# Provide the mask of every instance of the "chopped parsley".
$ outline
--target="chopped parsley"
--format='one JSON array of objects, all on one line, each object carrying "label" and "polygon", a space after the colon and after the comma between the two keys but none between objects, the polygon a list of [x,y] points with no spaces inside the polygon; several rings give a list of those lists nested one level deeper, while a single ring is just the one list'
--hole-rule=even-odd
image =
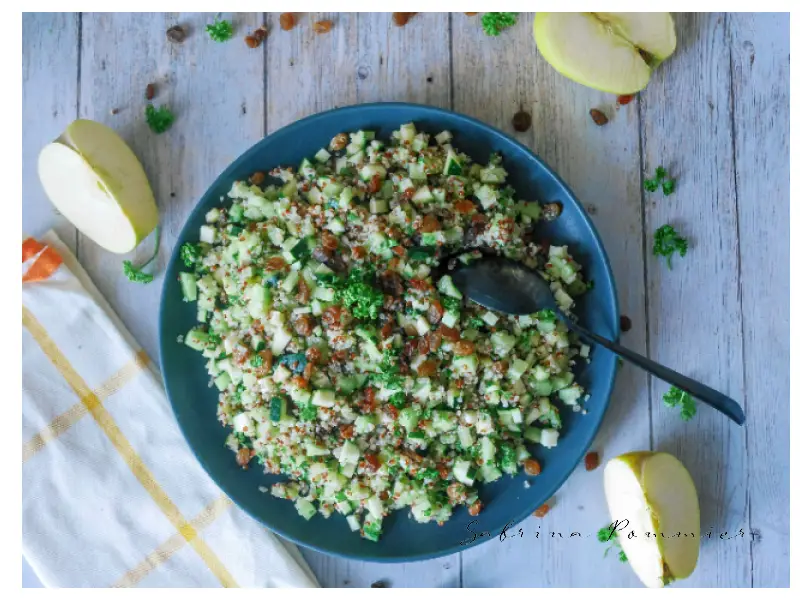
[{"label": "chopped parsley", "polygon": [[665,196],[671,195],[675,190],[675,179],[668,179],[668,174],[666,170],[663,166],[658,166],[655,172],[655,176],[651,179],[645,179],[643,182],[644,189],[649,192],[653,192],[657,191],[660,185]]},{"label": "chopped parsley", "polygon": [[613,527],[613,523],[608,526],[601,528],[597,533],[597,539],[602,543],[610,543],[604,554],[605,557],[612,548],[618,549],[618,557],[621,562],[627,562],[628,559],[625,553],[621,548],[618,537],[617,531]]},{"label": "chopped parsley", "polygon": [[697,409],[695,399],[688,393],[674,386],[673,385],[663,397],[664,404],[669,407],[676,407],[680,408],[680,416],[685,421],[691,420],[695,415]]},{"label": "chopped parsley", "polygon": [[671,269],[671,263],[672,255],[677,251],[681,257],[684,257],[688,248],[688,242],[686,238],[681,237],[677,231],[670,225],[664,225],[656,230],[653,246],[653,254],[656,256],[665,256],[668,268]]},{"label": "chopped parsley", "polygon": [[514,12],[488,12],[483,15],[481,20],[484,31],[488,36],[498,36],[500,32],[516,24],[518,13]]},{"label": "chopped parsley", "polygon": [[384,294],[367,282],[368,272],[363,269],[353,269],[349,274],[345,282],[336,287],[336,298],[351,310],[353,316],[357,318],[373,320],[377,319],[384,302]]},{"label": "chopped parsley", "polygon": [[175,116],[166,105],[156,108],[152,104],[148,104],[145,109],[145,115],[146,121],[151,130],[157,134],[163,133],[171,127],[175,120]]},{"label": "chopped parsley", "polygon": [[224,42],[230,39],[233,35],[233,28],[231,23],[226,20],[221,20],[217,16],[212,24],[206,25],[206,31],[211,39],[217,42]]},{"label": "chopped parsley", "polygon": [[180,247],[180,257],[187,267],[192,267],[202,259],[202,255],[199,244],[194,244],[186,242]]},{"label": "chopped parsley", "polygon": [[461,300],[457,299],[450,296],[443,296],[441,299],[441,303],[446,310],[452,313],[458,313],[461,307]]},{"label": "chopped parsley", "polygon": [[137,267],[129,260],[123,261],[123,272],[128,279],[132,282],[146,284],[152,282],[154,278],[153,274],[144,272],[143,269],[145,268],[153,262],[157,256],[160,245],[160,226],[157,226],[155,231],[156,237],[155,249],[153,255],[143,264]]},{"label": "chopped parsley", "polygon": [[312,421],[316,419],[317,411],[317,407],[309,402],[303,406],[301,410],[300,415],[301,420],[306,421]]},{"label": "chopped parsley", "polygon": [[257,354],[252,356],[251,355],[249,362],[252,367],[257,368],[262,366],[263,364],[263,357]]}]

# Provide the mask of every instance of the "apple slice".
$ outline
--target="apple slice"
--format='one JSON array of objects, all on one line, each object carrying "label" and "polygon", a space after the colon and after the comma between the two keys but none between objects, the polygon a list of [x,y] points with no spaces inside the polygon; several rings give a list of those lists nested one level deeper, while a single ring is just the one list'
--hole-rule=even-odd
[{"label": "apple slice", "polygon": [[544,59],[563,75],[591,88],[616,94],[631,94],[642,90],[649,81],[652,69],[674,52],[676,43],[674,24],[671,15],[665,12],[651,13],[558,13],[538,12],[534,20],[534,35],[537,46]]},{"label": "apple slice", "polygon": [[610,460],[604,471],[604,486],[612,523],[617,525],[618,538],[633,570],[647,587],[662,587],[673,580],[687,578],[694,570],[698,559],[700,540],[700,514],[697,493],[691,476],[679,460],[668,453],[644,451],[625,454]]},{"label": "apple slice", "polygon": [[77,120],[70,124],[61,136],[41,151],[38,162],[39,177],[47,195],[56,208],[80,231],[105,249],[115,253],[125,253],[134,249],[158,224],[158,212],[150,185],[140,162],[122,138],[107,126],[90,120]]}]

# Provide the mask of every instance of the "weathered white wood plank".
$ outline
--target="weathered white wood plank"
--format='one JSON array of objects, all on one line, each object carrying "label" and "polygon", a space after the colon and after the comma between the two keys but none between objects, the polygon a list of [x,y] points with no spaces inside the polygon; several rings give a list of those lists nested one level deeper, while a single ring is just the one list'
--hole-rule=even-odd
[{"label": "weathered white wood plank", "polygon": [[23,196],[22,227],[25,234],[38,235],[53,227],[64,242],[74,251],[77,231],[56,210],[45,195],[37,174],[38,155],[42,148],[60,135],[66,125],[77,117],[78,79],[79,15],[72,13],[23,13],[22,24],[23,89],[22,94],[22,119],[24,126],[22,153]]},{"label": "weathered white wood plank", "polygon": [[761,537],[752,544],[752,586],[757,587],[789,586],[789,420],[789,304],[789,14],[735,13],[730,16],[732,63],[736,178],[741,266],[741,293],[745,368],[744,375],[747,415],[748,486],[750,525]]},{"label": "weathered white wood plank", "polygon": [[[651,357],[743,401],[742,323],[738,260],[736,196],[733,163],[730,58],[725,14],[675,14],[678,37],[678,52],[663,64],[642,96],[643,166],[649,175],[661,164],[678,180],[673,196],[645,192],[648,312]],[[712,531],[710,539],[704,537],[696,573],[681,586],[750,586],[750,548],[747,539],[720,540],[717,534],[748,529],[746,431],[704,405],[699,405],[696,418],[685,424],[676,410],[663,406],[662,396],[670,386],[654,378],[652,382],[653,448],[671,452],[682,460],[693,476],[700,496],[702,532]],[[669,223],[689,239],[690,248],[685,258],[674,258],[672,270],[650,251],[655,229]]]},{"label": "weathered white wood plank", "polygon": [[[389,101],[409,101],[445,106],[449,104],[450,79],[449,72],[448,20],[446,14],[432,13],[416,15],[403,29],[392,24],[390,13],[310,13],[299,15],[297,28],[287,33],[279,29],[277,14],[269,17],[275,27],[268,41],[267,64],[267,123],[269,131],[273,131],[297,119],[321,111],[358,102]],[[402,564],[378,564],[330,557],[313,551],[302,550],[320,582],[325,587],[367,587],[377,581],[384,581],[392,587],[438,587],[459,585],[459,561],[457,556],[431,561]],[[332,20],[335,27],[327,34],[314,34],[311,24],[320,20]],[[437,31],[439,35],[431,36],[429,31]]]},{"label": "weathered white wood plank", "polygon": [[[497,126],[526,144],[560,174],[590,211],[610,257],[618,289],[621,313],[630,317],[634,327],[621,338],[630,348],[645,353],[646,343],[639,165],[639,129],[636,103],[614,111],[615,98],[581,86],[562,77],[539,56],[532,35],[533,14],[521,14],[519,24],[493,39],[482,34],[479,18],[453,12],[453,57],[454,109]],[[603,549],[594,536],[599,528],[607,524],[608,514],[603,495],[601,468],[588,474],[581,464],[557,494],[555,506],[544,519],[530,518],[523,523],[523,539],[492,540],[462,554],[464,587],[519,586],[626,586],[638,584],[630,569],[613,558],[603,559]],[[646,376],[628,364],[620,370],[610,409],[594,446],[604,461],[625,451],[649,449],[649,411]],[[516,134],[511,127],[512,116],[522,107],[533,116],[532,130]],[[589,116],[590,108],[604,109],[611,121],[604,127],[597,127]],[[581,537],[569,537],[572,532],[581,533]]]},{"label": "weathered white wood plank", "polygon": [[[122,257],[107,253],[82,236],[79,244],[80,260],[136,338],[155,360],[157,356],[157,316],[162,280],[160,273],[170,254],[177,234],[195,203],[222,170],[264,134],[264,48],[248,49],[242,38],[262,23],[262,14],[233,16],[237,36],[225,43],[213,42],[203,29],[214,17],[209,14],[122,13],[108,14],[87,13],[83,19],[80,116],[104,122],[120,133],[138,155],[149,177],[159,208],[162,227],[162,248],[158,260],[159,275],[151,285],[130,284],[122,273]],[[156,83],[155,105],[168,105],[177,117],[171,129],[158,136],[149,129],[144,118],[146,84]],[[190,34],[182,44],[171,44],[165,37],[166,30],[177,23],[185,27]],[[152,238],[133,253],[139,260],[152,252]]]}]

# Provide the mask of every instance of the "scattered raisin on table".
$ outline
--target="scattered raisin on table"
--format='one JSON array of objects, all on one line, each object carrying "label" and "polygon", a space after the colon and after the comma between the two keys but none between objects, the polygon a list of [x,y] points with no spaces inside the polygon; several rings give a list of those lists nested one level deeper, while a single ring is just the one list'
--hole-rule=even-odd
[{"label": "scattered raisin on table", "polygon": [[371,584],[371,588],[384,588],[388,587],[387,583],[384,581],[379,581],[381,580],[377,581],[376,581]]},{"label": "scattered raisin on table", "polygon": [[543,517],[548,513],[550,509],[549,505],[545,503],[534,511],[533,515],[539,518]]},{"label": "scattered raisin on table", "polygon": [[145,93],[145,97],[147,100],[151,100],[154,98],[155,94],[155,84],[151,83],[149,83],[146,87]]},{"label": "scattered raisin on table", "polygon": [[182,43],[186,38],[186,33],[184,29],[180,26],[175,26],[171,27],[166,31],[166,36],[169,42],[176,43]]},{"label": "scattered raisin on table", "polygon": [[282,30],[289,31],[295,27],[296,23],[295,17],[293,13],[281,13],[279,19],[280,25]]},{"label": "scattered raisin on table", "polygon": [[315,33],[320,34],[329,32],[333,26],[333,22],[329,20],[319,21],[314,23],[312,27]]},{"label": "scattered raisin on table", "polygon": [[592,119],[597,126],[602,126],[608,123],[608,118],[603,112],[596,108],[592,108],[589,112]]},{"label": "scattered raisin on table", "polygon": [[512,121],[512,125],[515,130],[519,132],[524,132],[528,130],[531,126],[532,122],[532,118],[530,114],[526,111],[520,110],[513,116]]},{"label": "scattered raisin on table", "polygon": [[599,454],[596,452],[589,452],[585,457],[585,467],[587,471],[591,471],[595,469],[599,466]]},{"label": "scattered raisin on table", "polygon": [[418,13],[412,12],[396,12],[392,13],[392,17],[393,21],[397,26],[401,27],[405,26],[412,17]]},{"label": "scattered raisin on table", "polygon": [[621,106],[629,104],[634,98],[635,96],[632,94],[628,94],[626,95],[619,95],[617,98],[617,104]]},{"label": "scattered raisin on table", "polygon": [[255,30],[252,35],[260,42],[267,38],[268,33],[267,26],[263,25]]},{"label": "scattered raisin on table", "polygon": [[261,42],[253,35],[249,35],[244,38],[246,44],[249,48],[253,49],[257,48],[260,44]]},{"label": "scattered raisin on table", "polygon": [[632,322],[630,318],[623,314],[620,318],[620,327],[621,331],[625,332],[629,331],[632,327]]},{"label": "scattered raisin on table", "polygon": [[477,12],[465,12],[464,14],[468,16],[474,16],[478,14]]}]

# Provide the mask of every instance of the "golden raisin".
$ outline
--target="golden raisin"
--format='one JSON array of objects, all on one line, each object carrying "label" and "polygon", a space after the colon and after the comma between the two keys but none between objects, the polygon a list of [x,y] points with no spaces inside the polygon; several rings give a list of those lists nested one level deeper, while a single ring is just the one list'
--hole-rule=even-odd
[{"label": "golden raisin", "polygon": [[433,359],[428,359],[418,366],[417,372],[419,377],[429,377],[433,375],[437,372],[439,364],[437,360]]},{"label": "golden raisin", "polygon": [[348,135],[344,133],[339,133],[331,139],[330,145],[330,149],[334,151],[338,151],[342,150],[347,146],[348,140]]},{"label": "golden raisin", "polygon": [[454,343],[453,346],[453,351],[455,355],[462,356],[467,356],[473,354],[475,351],[475,345],[472,341],[466,340],[461,340]]},{"label": "golden raisin", "polygon": [[549,505],[545,503],[534,511],[533,515],[539,518],[543,517],[548,513],[550,509]]},{"label": "golden raisin", "polygon": [[380,461],[376,455],[368,453],[364,455],[364,459],[367,464],[367,468],[372,471],[377,471],[380,467]]},{"label": "golden raisin", "polygon": [[483,503],[479,500],[475,500],[477,501],[468,507],[468,513],[472,516],[476,516],[480,513],[483,508]]},{"label": "golden raisin", "polygon": [[454,203],[453,207],[455,211],[461,214],[467,214],[473,212],[475,209],[475,204],[469,200],[463,199],[464,200],[459,200]]},{"label": "golden raisin", "polygon": [[307,304],[310,298],[311,291],[308,285],[303,277],[298,278],[298,284],[296,298],[299,303],[303,304]]},{"label": "golden raisin", "polygon": [[297,388],[302,389],[308,389],[310,385],[309,380],[302,376],[298,375],[292,378],[292,382]]},{"label": "golden raisin", "polygon": [[323,21],[319,21],[314,23],[312,27],[315,33],[320,34],[329,32],[333,26],[333,22],[329,20],[325,20]]},{"label": "golden raisin", "polygon": [[320,239],[322,247],[326,249],[332,251],[338,249],[339,242],[336,236],[328,232],[323,232]]},{"label": "golden raisin", "polygon": [[439,231],[442,229],[441,224],[438,219],[435,215],[428,214],[424,216],[420,229],[420,232],[425,233],[429,233]]},{"label": "golden raisin", "polygon": [[343,309],[338,306],[331,306],[324,310],[321,316],[323,323],[330,328],[340,328],[343,313]]},{"label": "golden raisin", "polygon": [[380,190],[381,186],[381,179],[379,175],[375,174],[371,179],[368,185],[367,190],[370,194],[376,194]]},{"label": "golden raisin", "polygon": [[396,12],[392,14],[392,18],[395,24],[400,27],[405,26],[410,19],[418,13],[408,12]]},{"label": "golden raisin", "polygon": [[282,13],[279,18],[280,25],[283,30],[286,31],[293,29],[296,23],[295,17],[293,13]]},{"label": "golden raisin", "polygon": [[244,38],[246,44],[249,48],[254,49],[258,47],[260,45],[261,41],[254,36],[253,35],[249,35]]},{"label": "golden raisin", "polygon": [[444,314],[444,310],[442,304],[438,300],[434,300],[430,302],[428,310],[428,318],[431,324],[438,324]]},{"label": "golden raisin", "polygon": [[342,438],[347,439],[351,439],[355,434],[354,430],[354,426],[351,424],[340,425],[339,430]]},{"label": "golden raisin", "polygon": [[601,110],[594,108],[590,110],[590,115],[592,119],[596,125],[601,126],[608,124],[608,117]]},{"label": "golden raisin", "polygon": [[305,355],[309,363],[315,364],[319,362],[321,358],[321,351],[316,347],[312,346],[306,350]]},{"label": "golden raisin", "polygon": [[268,32],[266,26],[262,26],[255,30],[252,35],[254,36],[259,43],[263,41],[267,36]]},{"label": "golden raisin", "polygon": [[294,327],[298,334],[302,336],[307,336],[311,334],[313,330],[313,321],[311,316],[307,314],[301,314],[295,319],[294,323]]},{"label": "golden raisin", "polygon": [[352,249],[351,253],[353,258],[357,260],[362,260],[366,255],[366,249],[361,246],[357,246]]},{"label": "golden raisin", "polygon": [[262,185],[266,177],[265,173],[260,171],[256,171],[249,177],[249,182],[254,185]]},{"label": "golden raisin", "polygon": [[493,363],[492,367],[495,372],[501,375],[505,374],[508,370],[509,366],[508,361],[503,360]]},{"label": "golden raisin", "polygon": [[447,327],[446,325],[441,325],[438,330],[443,338],[448,341],[452,342],[456,342],[460,339],[460,335],[458,331],[454,328]]},{"label": "golden raisin", "polygon": [[525,460],[523,464],[526,475],[535,476],[541,474],[541,467],[539,463],[536,459],[531,458]]},{"label": "golden raisin", "polygon": [[237,451],[236,456],[236,461],[238,465],[246,469],[251,459],[251,454],[250,449],[242,447]]},{"label": "golden raisin", "polygon": [[596,452],[589,452],[585,457],[585,467],[587,471],[591,471],[595,469],[599,466],[599,454]]},{"label": "golden raisin", "polygon": [[281,257],[270,257],[265,263],[265,269],[269,271],[279,271],[285,269],[287,265],[286,261]]}]

